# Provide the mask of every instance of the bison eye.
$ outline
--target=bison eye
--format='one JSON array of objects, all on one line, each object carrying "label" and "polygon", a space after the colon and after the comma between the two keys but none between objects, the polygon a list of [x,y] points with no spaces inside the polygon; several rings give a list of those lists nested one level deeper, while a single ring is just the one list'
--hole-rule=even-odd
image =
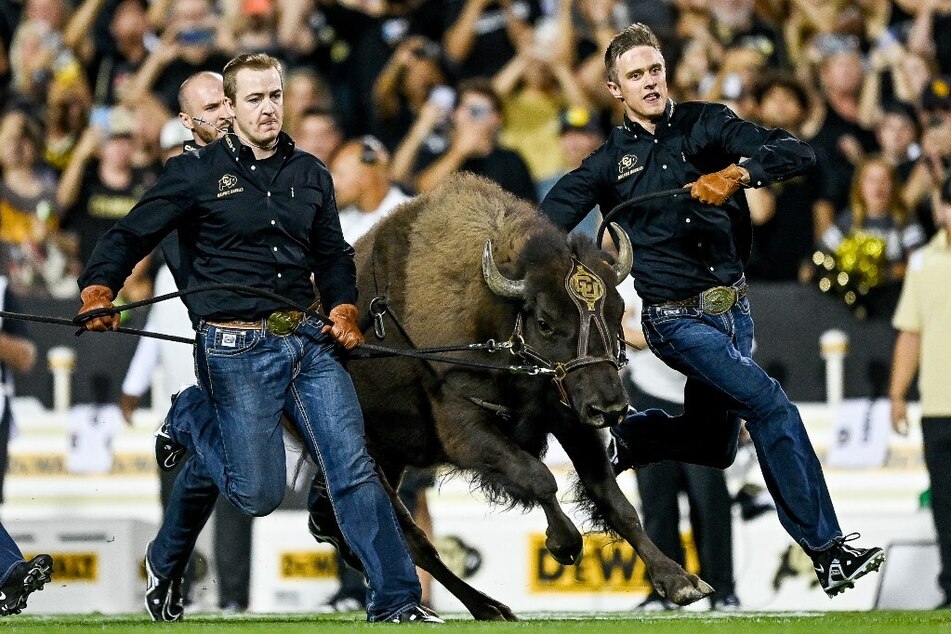
[{"label": "bison eye", "polygon": [[537,322],[538,328],[542,335],[548,336],[553,334],[554,330],[548,323],[544,318],[538,317]]}]

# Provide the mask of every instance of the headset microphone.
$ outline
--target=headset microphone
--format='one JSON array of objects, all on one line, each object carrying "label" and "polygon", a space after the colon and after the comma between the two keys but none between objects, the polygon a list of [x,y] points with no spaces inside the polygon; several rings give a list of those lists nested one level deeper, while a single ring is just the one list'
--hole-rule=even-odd
[{"label": "headset microphone", "polygon": [[212,127],[221,132],[227,132],[227,127],[219,127],[215,125],[208,121],[207,121],[200,117],[196,116],[191,116],[192,120],[200,124],[208,125],[208,126]]}]

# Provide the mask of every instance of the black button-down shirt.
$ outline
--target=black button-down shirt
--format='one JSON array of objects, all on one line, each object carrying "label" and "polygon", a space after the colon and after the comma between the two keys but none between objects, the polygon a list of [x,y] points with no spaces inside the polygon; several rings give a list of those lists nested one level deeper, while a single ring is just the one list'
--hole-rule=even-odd
[{"label": "black button-down shirt", "polygon": [[[292,140],[282,132],[278,144],[279,166],[276,173],[255,160],[251,149],[231,134],[209,145],[170,159],[158,181],[129,213],[101,238],[78,282],[80,287],[101,283],[116,292],[138,261],[151,252],[167,233],[177,229],[181,255],[175,278],[181,288],[212,283],[237,283],[276,293],[305,306],[314,301],[312,273],[326,311],[341,303],[355,303],[357,292],[353,249],[342,237],[330,173],[318,159],[295,148]],[[193,319],[230,320],[255,320],[285,306],[269,299],[228,291],[194,293],[183,298]]]},{"label": "black button-down shirt", "polygon": [[[802,173],[814,163],[815,155],[809,146],[782,129],[767,129],[738,118],[730,109],[720,104],[700,102],[670,103],[652,135],[641,126],[628,120],[613,130],[604,144],[582,162],[581,166],[560,179],[541,204],[541,210],[557,224],[570,230],[597,204],[606,213],[622,202],[652,192],[674,189],[695,181],[700,176],[739,163],[750,172],[752,187],[761,187]],[[637,291],[647,304],[689,298],[713,286],[733,284],[741,277],[749,249],[750,224],[749,211],[741,192],[717,208],[692,199],[687,190],[681,195],[649,201],[618,213],[614,220],[628,232],[634,248],[633,274]]]}]

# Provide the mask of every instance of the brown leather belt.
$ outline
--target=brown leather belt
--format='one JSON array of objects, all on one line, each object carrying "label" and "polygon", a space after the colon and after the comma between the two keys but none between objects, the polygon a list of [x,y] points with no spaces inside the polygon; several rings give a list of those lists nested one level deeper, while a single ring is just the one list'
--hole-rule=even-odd
[{"label": "brown leather belt", "polygon": [[277,336],[286,336],[294,332],[303,322],[306,313],[296,310],[279,310],[271,313],[268,317],[253,321],[206,321],[207,324],[218,327],[246,330],[259,330],[264,329]]},{"label": "brown leather belt", "polygon": [[697,308],[710,315],[719,315],[729,310],[740,300],[746,296],[748,289],[748,284],[744,281],[738,285],[732,286],[721,286],[713,287],[695,296],[686,299],[670,301],[655,305],[662,308]]}]

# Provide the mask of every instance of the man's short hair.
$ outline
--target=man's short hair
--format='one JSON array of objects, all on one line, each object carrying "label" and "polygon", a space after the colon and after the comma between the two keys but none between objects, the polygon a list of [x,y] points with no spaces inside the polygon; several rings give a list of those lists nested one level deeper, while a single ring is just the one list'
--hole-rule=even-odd
[{"label": "man's short hair", "polygon": [[236,99],[236,77],[239,71],[245,69],[259,71],[274,69],[278,72],[283,86],[283,70],[279,60],[264,53],[251,53],[240,55],[232,59],[225,65],[223,73],[224,79],[224,94],[233,104]]},{"label": "man's short hair", "polygon": [[605,66],[609,81],[617,82],[616,62],[618,57],[633,48],[641,46],[648,46],[660,51],[660,43],[657,37],[649,27],[642,23],[633,23],[614,36],[609,44],[605,53]]},{"label": "man's short hair", "polygon": [[780,88],[785,90],[792,95],[800,107],[804,112],[808,112],[811,104],[808,93],[801,83],[792,75],[779,73],[769,73],[754,85],[752,93],[755,100],[759,105],[768,92],[774,88]]},{"label": "man's short hair", "polygon": [[503,109],[502,101],[499,95],[492,86],[491,80],[484,78],[474,78],[461,81],[457,88],[458,97],[456,103],[459,104],[464,94],[468,93],[472,93],[484,96],[490,100],[496,113],[501,114]]}]

